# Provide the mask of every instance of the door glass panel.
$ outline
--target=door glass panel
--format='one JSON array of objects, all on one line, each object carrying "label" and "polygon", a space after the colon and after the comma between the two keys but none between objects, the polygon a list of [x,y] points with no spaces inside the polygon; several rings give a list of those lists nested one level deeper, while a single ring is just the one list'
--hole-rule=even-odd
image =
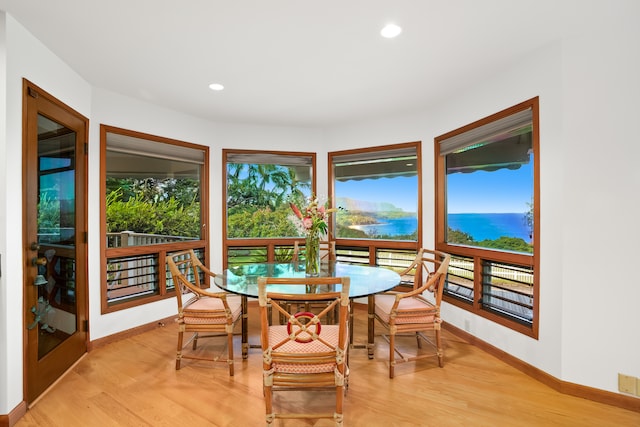
[{"label": "door glass panel", "polygon": [[75,244],[76,230],[75,217],[76,133],[68,128],[38,114],[38,196],[37,213],[38,235],[38,256],[34,261],[38,269],[38,275],[34,284],[38,290],[38,299],[36,305],[32,308],[35,318],[33,327],[38,326],[38,359],[42,358],[76,331],[76,294],[75,290],[76,252]]}]

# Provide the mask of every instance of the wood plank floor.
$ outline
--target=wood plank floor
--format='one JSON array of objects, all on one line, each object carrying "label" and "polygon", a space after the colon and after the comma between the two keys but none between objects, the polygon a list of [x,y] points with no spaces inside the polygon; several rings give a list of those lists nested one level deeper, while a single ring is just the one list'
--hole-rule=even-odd
[{"label": "wood plank floor", "polygon": [[[174,323],[97,348],[85,357],[33,406],[17,423],[16,427],[157,426],[264,426],[264,411],[260,349],[251,348],[248,360],[243,361],[236,345],[235,377],[229,377],[226,365],[184,360],[180,372],[174,369],[177,328]],[[399,365],[394,380],[388,379],[387,342],[377,337],[374,361],[368,359],[366,349],[352,348],[350,356],[350,380],[344,408],[345,426],[625,426],[640,426],[640,413],[561,394],[445,331],[445,367],[440,369],[435,358]],[[333,396],[327,393],[280,392],[275,401],[277,405],[331,404]],[[276,426],[332,426],[329,420],[276,420]],[[356,309],[356,343],[366,341],[366,312]],[[258,344],[259,325],[252,320],[249,328],[251,344]],[[206,347],[209,351],[222,349],[210,340]],[[257,307],[250,306],[250,319],[257,318]]]}]

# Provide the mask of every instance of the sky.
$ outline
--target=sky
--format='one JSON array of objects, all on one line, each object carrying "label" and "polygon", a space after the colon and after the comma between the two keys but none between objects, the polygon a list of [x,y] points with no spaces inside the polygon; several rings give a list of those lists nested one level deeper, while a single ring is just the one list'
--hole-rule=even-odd
[{"label": "sky", "polygon": [[531,203],[533,192],[533,162],[529,162],[516,170],[502,169],[490,172],[484,171],[478,171],[471,174],[458,173],[447,175],[447,191],[448,213],[515,213],[526,212],[530,209],[527,203]]},{"label": "sky", "polygon": [[[517,213],[526,212],[530,209],[527,203],[531,203],[533,191],[533,161],[515,170],[502,169],[490,172],[480,171],[469,174],[459,173],[448,175],[447,190],[448,213]],[[341,197],[349,197],[357,200],[368,201],[380,201],[380,197],[384,194],[384,201],[392,203],[407,212],[415,212],[416,183],[415,178],[398,177],[393,179],[385,178],[356,181],[335,182],[336,194]]]},{"label": "sky", "polygon": [[[402,209],[406,212],[416,212],[417,208],[416,204],[417,184],[416,177],[398,177],[393,179],[387,178],[356,180],[350,180],[345,182],[335,181],[335,188],[337,197],[348,197],[356,200],[376,202],[383,201],[391,203],[397,207]],[[382,201],[380,196],[384,196]]]}]

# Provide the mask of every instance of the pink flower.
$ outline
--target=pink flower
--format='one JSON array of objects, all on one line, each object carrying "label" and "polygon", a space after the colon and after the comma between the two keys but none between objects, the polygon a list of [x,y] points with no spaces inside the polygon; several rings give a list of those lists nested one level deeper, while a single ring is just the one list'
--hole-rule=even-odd
[{"label": "pink flower", "polygon": [[310,217],[306,217],[302,219],[304,227],[307,229],[310,229],[313,225],[313,221]]}]

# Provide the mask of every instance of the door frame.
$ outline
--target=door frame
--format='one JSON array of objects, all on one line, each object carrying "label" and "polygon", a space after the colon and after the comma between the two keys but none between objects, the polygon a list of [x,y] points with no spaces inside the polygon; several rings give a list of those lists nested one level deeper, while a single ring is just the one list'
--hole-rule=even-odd
[{"label": "door frame", "polygon": [[[23,193],[22,198],[23,220],[23,396],[27,404],[32,403],[87,352],[89,341],[88,314],[89,310],[88,291],[88,256],[87,244],[88,202],[87,198],[88,182],[88,163],[87,154],[89,122],[87,118],[26,79],[23,79],[23,135],[22,148],[23,152],[22,167]],[[38,129],[37,118],[39,114],[60,122],[76,132],[75,154],[75,287],[76,309],[76,331],[61,344],[58,352],[52,351],[42,358],[42,362],[38,360],[37,337],[33,348],[33,332],[27,328],[34,320],[30,309],[37,298],[37,291],[33,285],[37,271],[32,264],[32,258],[39,255],[30,246],[37,232],[37,219],[29,212],[33,207],[33,195],[38,193],[37,179],[30,178],[33,168],[34,155],[37,162]],[[35,356],[29,352],[35,352]]]}]

